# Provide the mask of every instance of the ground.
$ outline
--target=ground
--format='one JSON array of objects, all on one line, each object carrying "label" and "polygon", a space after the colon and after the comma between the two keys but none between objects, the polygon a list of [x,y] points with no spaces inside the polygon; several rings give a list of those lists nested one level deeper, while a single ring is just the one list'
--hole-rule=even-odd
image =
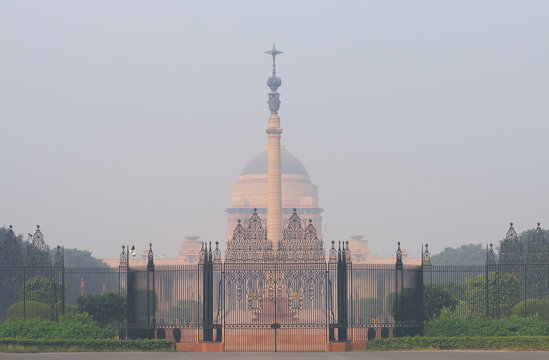
[{"label": "ground", "polygon": [[12,354],[0,353],[0,360],[129,360],[214,360],[218,359],[229,360],[259,360],[263,359],[292,360],[326,360],[330,359],[351,360],[391,360],[395,359],[416,360],[437,360],[441,359],[456,360],[464,359],[469,360],[515,360],[519,358],[523,360],[547,360],[548,352],[529,352],[525,351],[519,352],[495,351],[413,351],[409,352],[393,351],[391,352],[368,352],[346,353],[221,353],[140,353],[135,352],[121,353],[39,353],[35,354],[21,353]]}]

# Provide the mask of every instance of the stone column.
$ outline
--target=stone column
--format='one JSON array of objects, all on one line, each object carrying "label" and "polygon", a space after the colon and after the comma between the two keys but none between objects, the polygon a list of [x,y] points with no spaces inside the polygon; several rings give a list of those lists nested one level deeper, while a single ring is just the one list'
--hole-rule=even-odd
[{"label": "stone column", "polygon": [[280,119],[277,113],[271,113],[268,120],[268,127],[266,131],[268,139],[267,152],[268,156],[267,177],[267,226],[268,236],[276,249],[278,241],[281,239],[282,219],[281,180],[281,160],[280,141],[282,130],[280,127]]},{"label": "stone column", "polygon": [[281,160],[280,141],[282,130],[280,127],[280,119],[278,115],[278,111],[281,103],[279,98],[280,94],[277,91],[281,84],[281,79],[276,74],[276,56],[283,53],[277,49],[273,43],[273,48],[265,53],[272,55],[273,63],[272,76],[268,78],[267,85],[272,90],[268,94],[269,99],[268,103],[270,114],[268,121],[267,135],[268,139],[267,152],[268,156],[267,177],[267,225],[268,237],[275,250],[278,243],[281,239],[282,216],[281,189]]}]

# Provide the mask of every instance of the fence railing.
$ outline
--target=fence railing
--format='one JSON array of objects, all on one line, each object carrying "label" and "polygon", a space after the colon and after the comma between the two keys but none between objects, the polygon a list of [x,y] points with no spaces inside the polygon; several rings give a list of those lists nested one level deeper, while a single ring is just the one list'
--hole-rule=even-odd
[{"label": "fence railing", "polygon": [[[526,316],[547,311],[546,304],[541,300],[549,298],[549,264],[507,264],[489,263],[485,265],[458,266],[446,265],[401,265],[348,264],[343,274],[337,265],[326,262],[311,264],[297,263],[271,264],[230,264],[218,262],[213,264],[211,268],[204,265],[157,266],[153,268],[72,268],[61,266],[0,266],[0,320],[39,317],[55,320],[63,313],[74,310],[79,296],[113,291],[126,298],[128,307],[125,327],[137,329],[178,328],[184,339],[203,338],[204,333],[197,330],[207,326],[214,332],[206,338],[215,340],[217,326],[233,327],[257,324],[270,325],[268,318],[256,317],[260,306],[266,311],[288,312],[275,321],[283,326],[316,326],[330,328],[349,329],[349,335],[362,329],[385,327],[421,330],[422,323],[437,316],[445,307],[459,316],[497,318],[513,315]],[[268,305],[269,285],[282,292],[276,295],[277,305]],[[212,274],[205,279],[205,268]]]}]

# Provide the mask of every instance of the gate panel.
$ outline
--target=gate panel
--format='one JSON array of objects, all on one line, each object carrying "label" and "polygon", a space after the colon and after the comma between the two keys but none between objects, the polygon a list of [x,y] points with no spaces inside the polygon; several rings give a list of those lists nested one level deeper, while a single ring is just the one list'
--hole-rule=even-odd
[{"label": "gate panel", "polygon": [[285,263],[264,262],[260,263],[224,263],[224,333],[225,351],[324,351],[327,338],[327,320],[326,263]]}]

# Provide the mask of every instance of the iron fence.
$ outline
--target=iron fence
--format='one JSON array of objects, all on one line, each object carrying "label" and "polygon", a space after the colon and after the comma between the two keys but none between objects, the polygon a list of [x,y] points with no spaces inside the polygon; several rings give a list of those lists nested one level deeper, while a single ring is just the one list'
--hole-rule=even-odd
[{"label": "iron fence", "polygon": [[[318,248],[318,239],[310,224],[302,226],[298,217],[286,233],[289,238],[308,237],[308,248],[302,247],[298,257],[291,253],[294,242],[280,243],[285,253],[279,253],[269,248],[266,252],[248,251],[243,258],[238,256],[245,246],[247,237],[264,240],[265,233],[258,219],[246,227],[239,225],[241,241],[233,244],[231,256],[223,262],[218,246],[204,245],[200,253],[200,263],[193,265],[155,266],[152,245],[149,250],[146,267],[129,266],[129,248],[123,247],[118,268],[81,268],[65,267],[62,248],[57,247],[52,258],[40,232],[35,238],[35,250],[30,251],[17,262],[13,258],[22,247],[12,240],[6,241],[11,247],[0,247],[0,320],[38,317],[56,320],[64,313],[74,311],[80,296],[115,292],[125,299],[124,321],[118,324],[121,338],[172,338],[179,342],[224,342],[225,351],[323,351],[327,342],[362,342],[375,337],[411,335],[421,333],[424,324],[446,310],[462,317],[500,318],[513,315],[523,316],[544,315],[549,311],[549,258],[522,254],[513,231],[509,230],[504,256],[498,261],[491,245],[486,251],[486,263],[482,265],[432,265],[427,247],[423,248],[421,265],[404,265],[399,243],[394,264],[352,264],[348,244],[341,242],[337,248],[333,242],[327,258]],[[536,246],[540,247],[543,239],[538,235]]]},{"label": "iron fence", "polygon": [[[77,305],[78,296],[115,291],[126,298],[128,307],[125,325],[128,337],[170,337],[182,342],[223,341],[227,350],[255,349],[259,350],[274,349],[275,343],[279,350],[319,350],[325,341],[351,340],[356,341],[389,334],[399,335],[419,333],[425,320],[430,320],[446,308],[458,316],[497,318],[513,315],[528,316],[547,311],[545,303],[536,300],[547,300],[549,293],[549,264],[490,264],[469,266],[405,265],[344,264],[326,262],[304,263],[225,263],[213,262],[208,264],[169,266],[158,266],[152,270],[136,267],[121,270],[116,268],[68,268],[61,266],[0,266],[0,319],[42,317],[54,320]],[[291,342],[302,338],[314,339],[298,346]]]}]

